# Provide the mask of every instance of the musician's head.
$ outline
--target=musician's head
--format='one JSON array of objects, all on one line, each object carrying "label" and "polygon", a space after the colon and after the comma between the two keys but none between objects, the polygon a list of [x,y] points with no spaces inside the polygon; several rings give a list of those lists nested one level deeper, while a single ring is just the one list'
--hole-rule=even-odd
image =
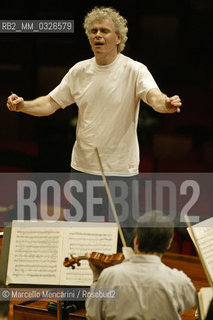
[{"label": "musician's head", "polygon": [[[9,300],[5,298],[7,300],[2,300],[1,298],[0,303],[0,320],[6,320],[8,319],[9,305]],[[2,290],[2,294],[5,289],[6,291],[6,286],[2,283],[0,281],[0,289]]]},{"label": "musician's head", "polygon": [[136,253],[141,253],[162,255],[169,247],[172,241],[173,237],[174,230],[174,226],[173,222],[169,221],[169,217],[164,215],[161,211],[150,211],[139,218],[136,229],[135,230],[134,249]]},{"label": "musician's head", "polygon": [[[127,25],[127,20],[123,17],[114,9],[110,7],[106,7],[100,6],[102,7],[94,7],[86,16],[84,22],[84,28],[87,36],[90,42],[93,52],[102,50],[103,51],[107,49],[107,45],[109,48],[109,41],[111,45],[115,44],[117,48],[117,52],[120,52],[124,50],[125,44],[127,40],[127,34],[128,30]],[[99,40],[100,44],[96,49],[95,43],[93,43],[97,40]],[[98,29],[99,25],[101,27],[99,31]]]}]

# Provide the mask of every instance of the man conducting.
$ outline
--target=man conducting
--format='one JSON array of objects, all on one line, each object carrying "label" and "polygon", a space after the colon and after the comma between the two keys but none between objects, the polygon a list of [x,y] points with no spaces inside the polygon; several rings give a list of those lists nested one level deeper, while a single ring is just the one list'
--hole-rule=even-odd
[{"label": "man conducting", "polygon": [[[139,147],[137,135],[137,130],[139,107],[141,99],[159,113],[171,113],[180,112],[181,101],[178,95],[170,97],[161,92],[152,76],[145,65],[122,54],[127,40],[127,20],[120,15],[115,9],[106,7],[96,7],[87,14],[84,21],[84,28],[95,57],[76,63],[68,72],[57,87],[45,96],[39,97],[31,101],[27,101],[15,94],[9,96],[7,102],[8,110],[22,112],[35,116],[48,116],[60,109],[76,103],[78,107],[78,119],[76,133],[76,140],[72,151],[71,164],[71,171],[75,172],[81,181],[101,179],[99,165],[94,148],[98,149],[102,162],[105,175],[125,181],[128,207],[125,217],[130,217],[132,210],[132,203],[137,203],[137,193],[132,188],[132,182],[138,174],[139,160]],[[86,208],[85,192],[72,191],[72,195],[78,199],[79,208],[81,203]],[[75,207],[71,216],[78,220],[82,219],[82,211]],[[124,211],[124,202],[119,204],[120,214]],[[126,218],[126,225],[132,224]],[[103,195],[98,197],[104,199]]]},{"label": "man conducting", "polygon": [[78,171],[93,174],[101,174],[95,154],[94,148],[97,147],[100,153],[106,175],[119,176],[130,176],[137,175],[139,163],[139,150],[137,136],[137,127],[140,98],[155,110],[162,113],[171,113],[180,112],[181,101],[178,95],[168,97],[161,92],[146,66],[121,54],[127,40],[127,21],[112,8],[96,7],[85,16],[84,27],[94,54],[93,58],[79,62],[71,68],[57,87],[48,94],[31,101],[27,101],[13,93],[8,97],[7,106],[10,111],[22,112],[36,116],[47,116],[52,114],[60,108],[64,108],[74,103],[78,105],[78,120],[76,134],[76,140],[72,154],[71,167]]}]

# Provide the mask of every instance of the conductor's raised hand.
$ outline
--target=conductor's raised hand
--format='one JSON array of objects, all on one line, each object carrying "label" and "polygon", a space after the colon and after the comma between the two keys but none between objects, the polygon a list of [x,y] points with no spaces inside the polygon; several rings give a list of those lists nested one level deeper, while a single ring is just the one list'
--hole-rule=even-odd
[{"label": "conductor's raised hand", "polygon": [[20,109],[24,107],[24,99],[21,97],[20,97],[14,93],[13,93],[8,97],[7,102],[7,108],[11,111],[16,111],[16,112],[20,111]]},{"label": "conductor's raised hand", "polygon": [[170,113],[180,112],[180,108],[182,105],[180,97],[177,95],[175,95],[171,97],[166,97],[165,105],[166,105],[167,112]]}]

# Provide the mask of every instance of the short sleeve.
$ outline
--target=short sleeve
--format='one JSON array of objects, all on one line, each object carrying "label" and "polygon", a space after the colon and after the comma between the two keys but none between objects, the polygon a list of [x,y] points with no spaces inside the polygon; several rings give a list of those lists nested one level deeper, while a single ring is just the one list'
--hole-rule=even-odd
[{"label": "short sleeve", "polygon": [[59,85],[48,94],[53,98],[54,102],[55,101],[63,108],[67,107],[69,105],[73,104],[75,101],[73,97],[71,92],[72,90],[72,82],[71,71],[72,69],[69,70],[69,71],[64,77]]},{"label": "short sleeve", "polygon": [[136,93],[137,97],[141,99],[146,103],[147,103],[147,99],[146,98],[148,91],[155,88],[159,89],[153,77],[145,65],[144,65],[139,68],[137,77],[136,88]]}]

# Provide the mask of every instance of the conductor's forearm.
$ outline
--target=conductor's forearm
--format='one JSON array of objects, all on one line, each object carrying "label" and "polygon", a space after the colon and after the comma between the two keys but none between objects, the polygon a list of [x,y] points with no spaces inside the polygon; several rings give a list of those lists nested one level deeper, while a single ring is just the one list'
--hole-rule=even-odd
[{"label": "conductor's forearm", "polygon": [[31,115],[40,117],[43,116],[48,116],[52,114],[58,109],[61,107],[48,95],[46,96],[42,96],[33,100],[29,101],[23,101],[23,103],[17,105],[17,112],[22,112]]},{"label": "conductor's forearm", "polygon": [[171,113],[180,112],[180,108],[182,105],[180,97],[177,95],[171,96],[173,97],[168,97],[167,95],[162,93],[160,90],[156,89],[151,89],[147,94],[147,100],[149,105],[156,111],[162,113]]}]

